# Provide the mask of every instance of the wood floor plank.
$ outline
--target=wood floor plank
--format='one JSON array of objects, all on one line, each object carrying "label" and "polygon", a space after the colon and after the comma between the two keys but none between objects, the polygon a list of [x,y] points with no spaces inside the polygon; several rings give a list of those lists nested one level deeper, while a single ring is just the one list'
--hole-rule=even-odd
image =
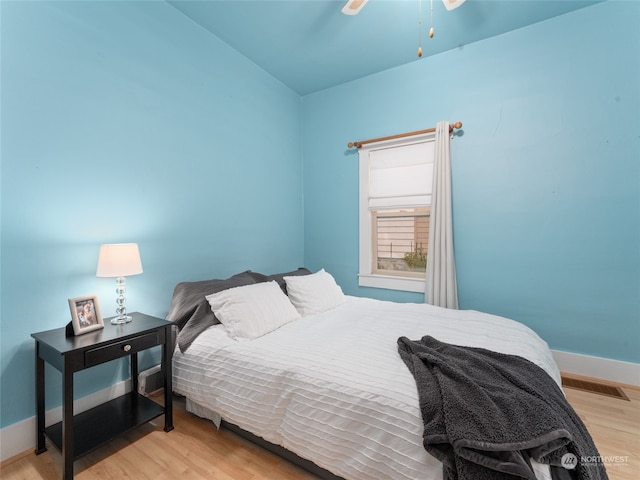
[{"label": "wood floor plank", "polygon": [[[80,480],[119,480],[128,478],[139,480],[242,480],[316,480],[316,477],[226,430],[217,431],[211,422],[198,418],[186,412],[182,398],[174,402],[174,431],[167,433],[163,431],[164,421],[162,417],[124,435],[75,461],[75,479]],[[621,386],[631,401],[627,401],[572,389],[565,389],[567,398],[586,424],[602,456],[611,480],[636,480],[640,478],[640,389]],[[50,445],[47,452],[37,456],[33,453],[24,453],[0,464],[0,477],[4,480],[49,480],[61,478],[62,466],[60,453]]]}]

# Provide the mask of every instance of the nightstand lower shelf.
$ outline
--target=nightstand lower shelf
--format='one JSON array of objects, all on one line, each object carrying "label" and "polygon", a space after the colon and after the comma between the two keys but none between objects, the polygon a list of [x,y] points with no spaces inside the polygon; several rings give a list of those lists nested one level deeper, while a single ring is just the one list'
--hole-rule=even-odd
[{"label": "nightstand lower shelf", "polygon": [[[129,393],[86,411],[75,415],[73,420],[74,438],[73,458],[76,459],[111,440],[115,437],[139,426],[165,413],[164,407],[136,393]],[[62,451],[62,421],[46,428],[44,433],[51,440],[55,447]]]}]

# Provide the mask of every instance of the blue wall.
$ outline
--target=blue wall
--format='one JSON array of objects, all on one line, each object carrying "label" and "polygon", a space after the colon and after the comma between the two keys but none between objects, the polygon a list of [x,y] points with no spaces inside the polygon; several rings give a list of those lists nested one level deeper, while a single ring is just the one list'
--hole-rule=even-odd
[{"label": "blue wall", "polygon": [[[301,98],[164,2],[2,2],[2,104],[1,361],[1,427],[35,415],[34,348],[30,333],[64,326],[70,319],[67,298],[98,293],[105,317],[115,315],[115,280],[95,278],[98,251],[101,243],[139,242],[145,273],[128,279],[127,308],[165,317],[174,287],[178,281],[221,278],[249,268],[268,273],[296,268],[303,264]],[[78,374],[78,397],[127,377],[124,365],[116,362]],[[60,375],[52,369],[48,374],[48,408],[60,404]]]},{"label": "blue wall", "polygon": [[305,262],[309,268],[327,267],[347,293],[401,301],[423,302],[423,295],[358,287],[358,155],[346,148],[348,142],[433,127],[440,120],[463,121],[463,132],[453,140],[453,189],[455,246],[461,308],[487,311],[519,320],[535,329],[554,349],[640,363],[640,96],[640,5],[636,2],[607,2],[477,43],[304,97]]}]

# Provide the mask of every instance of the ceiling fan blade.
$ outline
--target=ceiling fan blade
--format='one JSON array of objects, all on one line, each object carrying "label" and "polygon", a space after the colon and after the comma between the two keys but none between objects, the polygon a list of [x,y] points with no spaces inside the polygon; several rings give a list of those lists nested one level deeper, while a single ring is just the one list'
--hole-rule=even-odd
[{"label": "ceiling fan blade", "polygon": [[459,7],[459,6],[463,4],[466,0],[443,0],[443,2],[447,10],[449,11]]},{"label": "ceiling fan blade", "polygon": [[357,15],[364,6],[369,0],[348,0],[344,7],[342,9],[342,13],[346,15]]}]

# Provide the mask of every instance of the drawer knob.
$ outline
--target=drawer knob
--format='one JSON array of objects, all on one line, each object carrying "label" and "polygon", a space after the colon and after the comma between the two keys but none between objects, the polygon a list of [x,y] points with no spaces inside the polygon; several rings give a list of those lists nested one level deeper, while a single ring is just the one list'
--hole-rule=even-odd
[{"label": "drawer knob", "polygon": [[123,349],[126,353],[127,352],[131,350],[131,345],[128,344],[123,347]]}]

